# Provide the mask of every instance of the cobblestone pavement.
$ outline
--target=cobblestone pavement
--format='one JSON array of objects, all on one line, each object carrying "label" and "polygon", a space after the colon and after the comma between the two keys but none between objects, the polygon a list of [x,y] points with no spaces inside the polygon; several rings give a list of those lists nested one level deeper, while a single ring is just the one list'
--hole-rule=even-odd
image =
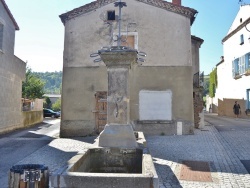
[{"label": "cobblestone pavement", "polygon": [[[152,136],[146,137],[148,147],[153,159],[159,179],[160,188],[250,188],[250,176],[249,174],[241,162],[241,160],[250,160],[250,131],[230,131],[218,132],[215,127],[207,123],[207,124],[203,130],[195,129],[194,135],[170,136]],[[86,150],[88,148],[97,147],[93,140],[97,137],[85,137],[87,138],[62,139],[64,138],[56,139],[17,163],[20,164],[33,163],[44,164],[49,167],[49,169],[52,173],[64,165],[68,160],[79,152]],[[212,178],[212,182],[185,181],[180,179],[181,165],[184,160],[208,162],[210,169]]]},{"label": "cobblestone pavement", "polygon": [[[240,160],[250,160],[250,141],[249,132],[243,131],[238,131],[218,132],[215,127],[207,123],[207,124],[203,130],[195,129],[195,135],[177,136],[151,136],[146,138],[149,149],[154,161],[156,170],[159,177],[160,188],[203,188],[246,188],[250,187],[250,176]],[[183,160],[198,161],[205,161],[209,164],[213,182],[200,182],[180,180],[180,168]]]}]

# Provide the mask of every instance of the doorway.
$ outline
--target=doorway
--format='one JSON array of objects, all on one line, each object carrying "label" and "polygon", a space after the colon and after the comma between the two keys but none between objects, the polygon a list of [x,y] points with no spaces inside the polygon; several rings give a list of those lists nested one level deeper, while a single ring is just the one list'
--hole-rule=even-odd
[{"label": "doorway", "polygon": [[107,122],[107,91],[97,91],[95,94],[96,105],[95,108],[95,115],[96,129],[99,134],[104,128]]},{"label": "doorway", "polygon": [[250,89],[247,89],[247,101],[246,108],[249,109],[250,109]]}]

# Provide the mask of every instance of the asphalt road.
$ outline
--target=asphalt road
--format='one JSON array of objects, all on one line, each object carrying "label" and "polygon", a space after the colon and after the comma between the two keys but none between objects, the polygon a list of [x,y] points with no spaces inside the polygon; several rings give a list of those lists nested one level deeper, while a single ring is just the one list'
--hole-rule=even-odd
[{"label": "asphalt road", "polygon": [[219,116],[216,114],[212,114],[206,113],[205,116],[205,121],[206,121],[215,126],[215,127],[219,132],[230,131],[250,131],[250,123],[249,119],[236,118],[232,118]]},{"label": "asphalt road", "polygon": [[8,178],[8,172],[11,167],[31,154],[46,145],[54,139],[58,137],[59,133],[60,119],[45,118],[43,123],[41,123],[31,128],[19,130],[6,134],[1,135],[0,138],[0,187],[5,188],[7,184]]}]

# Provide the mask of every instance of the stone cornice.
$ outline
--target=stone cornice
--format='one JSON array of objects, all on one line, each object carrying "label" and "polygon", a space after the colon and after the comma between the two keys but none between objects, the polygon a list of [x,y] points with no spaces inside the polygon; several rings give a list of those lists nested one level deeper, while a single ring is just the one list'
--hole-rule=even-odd
[{"label": "stone cornice", "polygon": [[[151,5],[157,7],[173,12],[180,14],[189,18],[190,18],[191,22],[191,26],[195,18],[195,16],[198,12],[194,9],[189,8],[187,7],[175,5],[171,3],[161,0],[135,0],[137,1]],[[60,15],[61,21],[62,21],[64,25],[66,21],[76,17],[99,8],[111,3],[118,1],[116,0],[97,0],[85,5],[68,12]]]},{"label": "stone cornice", "polygon": [[250,23],[250,16],[248,19],[244,21],[244,22],[231,32],[225,37],[222,39],[222,43],[223,43],[235,34],[239,31],[249,23]]},{"label": "stone cornice", "polygon": [[193,35],[191,35],[191,37],[192,41],[196,41],[199,45],[199,47],[203,44],[204,40],[200,38]]}]

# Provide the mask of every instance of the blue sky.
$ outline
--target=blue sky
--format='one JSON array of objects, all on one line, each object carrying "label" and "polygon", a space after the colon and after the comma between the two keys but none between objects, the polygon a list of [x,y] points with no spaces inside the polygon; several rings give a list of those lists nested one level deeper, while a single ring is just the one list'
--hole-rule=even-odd
[{"label": "blue sky", "polygon": [[[5,0],[20,28],[20,30],[16,32],[15,49],[15,55],[27,62],[29,67],[36,72],[49,72],[62,70],[63,60],[64,32],[64,27],[59,18],[59,15],[66,12],[90,2],[90,0],[9,0]],[[240,7],[239,0],[182,0],[182,5],[188,7],[196,9],[199,12],[192,26],[192,35],[202,38],[204,42],[200,49],[200,70],[206,74],[210,73],[212,69],[220,60],[220,58],[223,54],[223,48],[221,41],[226,35]],[[243,0],[244,2],[249,4],[250,0]]]}]

